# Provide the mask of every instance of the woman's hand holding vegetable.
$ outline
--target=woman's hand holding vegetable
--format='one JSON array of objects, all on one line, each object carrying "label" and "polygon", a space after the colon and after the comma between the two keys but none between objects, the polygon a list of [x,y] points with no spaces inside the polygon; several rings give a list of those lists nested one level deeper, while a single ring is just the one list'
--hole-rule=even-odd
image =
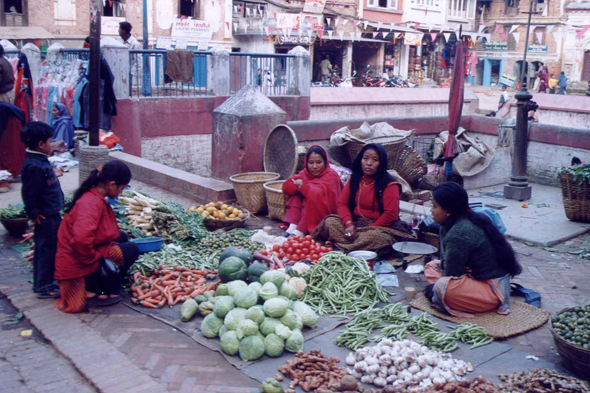
[{"label": "woman's hand holding vegetable", "polygon": [[294,184],[299,188],[301,188],[303,184],[303,180],[301,179],[295,179],[297,180],[293,180]]}]

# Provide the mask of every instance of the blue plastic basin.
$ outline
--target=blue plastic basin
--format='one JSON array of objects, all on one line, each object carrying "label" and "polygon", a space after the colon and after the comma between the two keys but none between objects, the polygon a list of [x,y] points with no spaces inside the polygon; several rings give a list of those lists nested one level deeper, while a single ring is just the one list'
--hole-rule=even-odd
[{"label": "blue plastic basin", "polygon": [[161,249],[163,242],[163,238],[157,237],[151,237],[147,238],[142,238],[130,240],[135,243],[136,243],[140,252],[147,252],[158,251]]}]

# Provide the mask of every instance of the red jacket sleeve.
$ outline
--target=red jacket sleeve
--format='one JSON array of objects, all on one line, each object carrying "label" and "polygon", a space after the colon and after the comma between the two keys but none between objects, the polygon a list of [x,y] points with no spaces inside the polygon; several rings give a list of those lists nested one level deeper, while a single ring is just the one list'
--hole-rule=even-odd
[{"label": "red jacket sleeve", "polygon": [[397,183],[390,183],[385,189],[383,195],[383,203],[384,211],[382,215],[372,224],[370,226],[390,227],[393,223],[399,219],[399,204],[401,192],[401,186]]},{"label": "red jacket sleeve", "polygon": [[102,257],[101,253],[95,249],[95,234],[98,230],[103,213],[103,207],[98,207],[90,203],[78,207],[78,213],[73,221],[72,233],[72,237],[69,242],[72,248],[73,256],[76,260],[83,264],[92,264]]},{"label": "red jacket sleeve", "polygon": [[337,209],[337,213],[344,224],[349,221],[353,221],[352,214],[348,206],[348,202],[350,194],[350,182],[347,182],[339,197]]},{"label": "red jacket sleeve", "polygon": [[289,196],[293,196],[297,194],[299,191],[298,187],[297,187],[293,181],[300,178],[296,175],[295,175],[284,182],[282,188],[284,194]]}]

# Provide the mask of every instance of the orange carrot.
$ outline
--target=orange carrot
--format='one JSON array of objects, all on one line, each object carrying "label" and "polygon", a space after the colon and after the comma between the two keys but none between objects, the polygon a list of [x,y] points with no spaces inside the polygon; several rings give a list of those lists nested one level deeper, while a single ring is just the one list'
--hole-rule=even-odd
[{"label": "orange carrot", "polygon": [[155,291],[151,291],[140,296],[139,299],[139,300],[143,300],[149,298],[157,296],[160,292],[161,291],[156,290]]},{"label": "orange carrot", "polygon": [[139,303],[138,299],[134,298],[131,298],[132,303],[137,304]]},{"label": "orange carrot", "polygon": [[158,306],[150,303],[144,302],[142,302],[141,305],[145,307],[152,308],[156,309],[159,308]]},{"label": "orange carrot", "polygon": [[183,266],[176,266],[173,268],[177,271],[183,272],[183,271],[187,270],[187,268]]}]

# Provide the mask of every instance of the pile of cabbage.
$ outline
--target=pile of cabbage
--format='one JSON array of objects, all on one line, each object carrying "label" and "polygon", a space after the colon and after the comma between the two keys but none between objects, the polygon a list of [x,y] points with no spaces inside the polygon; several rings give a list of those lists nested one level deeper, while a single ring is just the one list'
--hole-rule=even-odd
[{"label": "pile of cabbage", "polygon": [[276,270],[271,270],[262,274],[259,282],[248,283],[237,280],[218,286],[213,301],[214,305],[212,313],[206,316],[201,324],[202,334],[208,338],[220,337],[221,349],[228,355],[239,355],[243,361],[256,360],[265,354],[271,357],[280,357],[285,350],[295,353],[302,351],[304,340],[302,332],[303,327],[316,328],[318,321],[318,316],[307,304],[296,300],[296,290],[285,281],[285,274]]}]

